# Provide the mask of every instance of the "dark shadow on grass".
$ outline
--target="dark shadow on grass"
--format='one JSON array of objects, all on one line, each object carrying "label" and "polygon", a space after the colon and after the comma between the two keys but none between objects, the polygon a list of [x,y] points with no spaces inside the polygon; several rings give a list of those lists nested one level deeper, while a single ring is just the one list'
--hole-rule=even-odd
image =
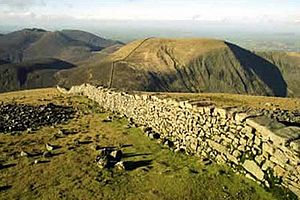
[{"label": "dark shadow on grass", "polygon": [[39,163],[37,164],[41,164],[48,163],[51,161],[47,160],[41,160],[37,162]]},{"label": "dark shadow on grass", "polygon": [[124,164],[126,170],[131,171],[141,167],[145,167],[151,165],[152,161],[153,160],[143,160],[139,161],[125,161]]},{"label": "dark shadow on grass", "polygon": [[52,145],[54,151],[55,150],[62,148],[62,146],[58,145]]},{"label": "dark shadow on grass", "polygon": [[117,147],[113,146],[106,146],[104,147],[98,147],[100,148],[97,150],[101,150],[105,149],[109,151],[112,151],[117,149]]},{"label": "dark shadow on grass", "polygon": [[28,157],[36,157],[44,155],[43,154],[43,152],[34,152],[32,153],[28,153]]},{"label": "dark shadow on grass", "polygon": [[59,152],[61,153],[51,153],[51,157],[54,157],[65,154],[66,153]]},{"label": "dark shadow on grass", "polygon": [[130,144],[123,144],[122,143],[121,148],[132,147],[134,145]]},{"label": "dark shadow on grass", "polygon": [[79,141],[79,144],[84,144],[82,145],[89,144],[90,144],[94,141]]},{"label": "dark shadow on grass", "polygon": [[125,158],[135,157],[142,156],[147,156],[152,154],[149,153],[125,153],[125,155],[124,153],[122,157]]},{"label": "dark shadow on grass", "polygon": [[12,186],[10,185],[6,185],[4,186],[0,186],[0,192],[2,192],[12,188]]},{"label": "dark shadow on grass", "polygon": [[9,168],[14,167],[17,165],[14,163],[12,164],[0,165],[0,170]]}]

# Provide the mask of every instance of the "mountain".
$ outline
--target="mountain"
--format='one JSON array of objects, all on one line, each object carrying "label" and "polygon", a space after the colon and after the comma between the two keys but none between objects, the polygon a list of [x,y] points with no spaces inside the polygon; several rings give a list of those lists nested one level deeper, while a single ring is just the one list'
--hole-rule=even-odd
[{"label": "mountain", "polygon": [[61,33],[74,40],[81,41],[90,45],[93,46],[97,47],[101,49],[109,47],[118,44],[122,44],[120,45],[124,44],[121,42],[108,39],[105,39],[91,33],[79,30],[62,30]]},{"label": "mountain", "polygon": [[17,31],[10,33],[4,35],[0,37],[0,59],[5,60],[12,62],[21,62],[23,59],[23,51],[27,48],[33,43],[40,39],[46,31],[39,29],[26,29],[18,31]]},{"label": "mountain", "polygon": [[300,97],[300,67],[300,53],[298,52],[258,52],[258,56],[259,55],[267,60],[274,65],[277,66],[285,80],[287,84],[288,88],[287,87],[288,96],[295,97]]},{"label": "mountain", "polygon": [[74,30],[70,30],[58,31],[52,32],[41,29],[25,29],[18,31],[7,34],[0,37],[0,59],[9,61],[13,63],[18,63],[34,59],[43,58],[54,58],[63,60],[74,63],[89,59],[91,56],[92,58],[94,52],[98,52],[105,48],[110,47],[116,45],[121,45],[119,41],[107,40],[86,32]]},{"label": "mountain", "polygon": [[3,92],[23,89],[38,88],[47,87],[51,87],[57,84],[57,81],[54,76],[55,73],[63,69],[68,69],[74,67],[74,65],[61,60],[56,59],[52,59],[43,59],[33,60],[25,62],[14,64],[6,64],[0,65],[0,92]]},{"label": "mountain", "polygon": [[[287,84],[291,82],[287,80],[292,72],[284,64],[280,67],[266,58],[235,45],[221,40],[205,39],[172,39],[148,38],[144,40],[138,40],[124,46],[114,53],[108,56],[99,63],[84,69],[78,68],[60,71],[57,75],[60,84],[68,87],[72,85],[84,82],[118,88],[126,90],[138,90],[172,92],[219,92],[273,96],[286,96],[291,93]],[[293,96],[300,96],[299,92],[295,91]],[[286,69],[286,73],[282,73],[282,69]],[[290,62],[288,58],[286,62]]]},{"label": "mountain", "polygon": [[[177,39],[147,38],[143,40],[137,40],[125,45],[117,41],[107,40],[83,31],[67,30],[52,32],[39,29],[26,29],[0,36],[0,61],[22,62],[18,64],[1,64],[1,91],[7,91],[20,89],[59,85],[67,87],[78,84],[87,83],[126,90],[135,90],[161,92],[214,92],[246,94],[252,95],[300,97],[299,81],[300,65],[300,53],[270,52],[252,52],[226,41],[210,39]],[[25,75],[23,68],[35,69],[26,71]],[[39,77],[34,81],[35,74]],[[56,68],[57,64],[62,67]],[[42,82],[41,76],[45,78]]]}]

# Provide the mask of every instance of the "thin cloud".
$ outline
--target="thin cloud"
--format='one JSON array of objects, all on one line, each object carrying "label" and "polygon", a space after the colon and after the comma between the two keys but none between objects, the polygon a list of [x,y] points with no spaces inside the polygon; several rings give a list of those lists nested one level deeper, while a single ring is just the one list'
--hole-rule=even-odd
[{"label": "thin cloud", "polygon": [[5,6],[12,10],[24,10],[28,9],[33,6],[44,6],[47,4],[42,0],[0,0],[0,4],[1,6]]}]

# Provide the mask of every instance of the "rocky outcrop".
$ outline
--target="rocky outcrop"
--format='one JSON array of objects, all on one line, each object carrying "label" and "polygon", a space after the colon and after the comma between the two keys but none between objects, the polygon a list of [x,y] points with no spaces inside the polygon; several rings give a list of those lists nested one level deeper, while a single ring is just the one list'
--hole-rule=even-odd
[{"label": "rocky outcrop", "polygon": [[136,124],[145,127],[145,131],[150,137],[159,139],[163,143],[177,151],[184,151],[189,154],[212,159],[219,163],[225,163],[231,166],[234,170],[244,174],[262,184],[269,187],[279,183],[288,188],[300,197],[300,127],[289,127],[271,118],[253,113],[244,112],[236,108],[199,107],[188,102],[179,102],[172,99],[160,99],[153,95],[118,92],[100,87],[96,87],[84,84],[80,86],[74,86],[68,92],[64,89],[58,88],[61,92],[72,94],[83,95],[95,101],[106,110],[124,115]]},{"label": "rocky outcrop", "polygon": [[0,132],[8,132],[29,130],[35,130],[42,126],[59,124],[64,123],[71,119],[75,116],[75,111],[72,107],[68,107],[56,105],[50,103],[46,105],[34,106],[22,104],[0,104]]}]

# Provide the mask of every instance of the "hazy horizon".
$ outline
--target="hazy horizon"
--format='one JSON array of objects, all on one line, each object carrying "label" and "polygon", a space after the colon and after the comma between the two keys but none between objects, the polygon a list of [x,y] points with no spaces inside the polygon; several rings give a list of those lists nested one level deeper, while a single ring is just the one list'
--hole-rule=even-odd
[{"label": "hazy horizon", "polygon": [[41,28],[48,30],[77,29],[88,31],[104,37],[127,42],[137,39],[148,37],[206,37],[223,39],[238,43],[250,48],[248,44],[255,42],[271,42],[280,43],[278,49],[281,46],[290,46],[284,50],[300,51],[300,1],[294,0],[269,0],[261,1],[255,0],[251,1],[247,0],[188,0],[184,1],[174,0],[157,1],[153,0],[92,0],[88,1],[78,0],[73,1],[69,0],[58,1],[58,0],[49,1],[39,0],[0,0],[0,33],[6,33],[24,28],[30,28],[34,27]]}]

